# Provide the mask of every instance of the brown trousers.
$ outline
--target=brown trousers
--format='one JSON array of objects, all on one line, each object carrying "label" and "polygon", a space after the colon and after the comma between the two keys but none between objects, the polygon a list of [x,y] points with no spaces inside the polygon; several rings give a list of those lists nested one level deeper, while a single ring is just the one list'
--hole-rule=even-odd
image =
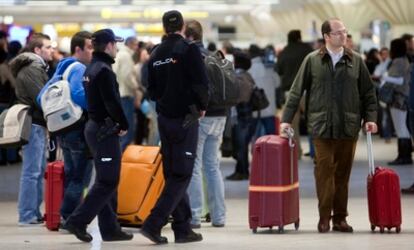
[{"label": "brown trousers", "polygon": [[316,184],[316,188],[318,199],[319,214],[321,218],[330,218],[333,210],[333,217],[334,221],[345,219],[348,214],[347,210],[348,196],[348,190],[349,180],[357,142],[357,139],[314,139],[313,141],[315,148],[315,166],[314,173]]}]

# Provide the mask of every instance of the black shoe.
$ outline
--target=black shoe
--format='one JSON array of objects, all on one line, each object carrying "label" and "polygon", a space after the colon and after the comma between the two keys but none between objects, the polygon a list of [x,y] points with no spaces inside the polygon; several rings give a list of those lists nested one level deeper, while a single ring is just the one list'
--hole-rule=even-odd
[{"label": "black shoe", "polygon": [[58,227],[59,231],[62,230],[68,231],[67,226],[66,228],[66,224],[64,224],[60,223],[59,225],[59,229]]},{"label": "black shoe", "polygon": [[393,161],[389,162],[388,161],[388,165],[408,165],[413,163],[412,159],[410,158],[398,158]]},{"label": "black shoe", "polygon": [[81,228],[78,227],[70,223],[67,223],[64,225],[69,232],[73,234],[80,240],[84,242],[90,242],[94,239],[93,238],[86,230],[86,226]]},{"label": "black shoe", "polygon": [[43,217],[37,219],[37,222],[42,223],[46,222],[45,221],[44,215]]},{"label": "black shoe", "polygon": [[205,217],[205,221],[207,222],[211,222],[211,218],[210,213],[207,213]]},{"label": "black shoe", "polygon": [[231,175],[226,177],[227,180],[231,180],[235,181],[242,180],[247,180],[249,179],[249,175],[247,174],[243,174],[235,172],[236,173],[234,173]]},{"label": "black shoe", "polygon": [[145,230],[142,228],[140,231],[140,232],[143,236],[147,238],[156,244],[166,244],[168,243],[168,239],[167,238],[162,236],[158,234],[155,234]]},{"label": "black shoe", "polygon": [[123,231],[117,231],[113,234],[105,237],[102,237],[102,240],[105,241],[123,241],[132,240],[133,236],[133,234]]},{"label": "black shoe", "polygon": [[405,188],[401,189],[402,194],[414,194],[414,184],[408,188]]},{"label": "black shoe", "polygon": [[343,232],[347,233],[351,233],[353,232],[353,228],[345,221],[347,220],[341,220],[343,221],[335,222],[333,224],[333,231]]},{"label": "black shoe", "polygon": [[225,226],[225,224],[223,223],[217,223],[219,224],[212,223],[213,228],[214,227],[216,227],[220,228]]},{"label": "black shoe", "polygon": [[200,233],[196,233],[192,231],[191,231],[184,237],[180,237],[175,239],[175,243],[186,243],[202,241],[203,238],[201,234]]}]

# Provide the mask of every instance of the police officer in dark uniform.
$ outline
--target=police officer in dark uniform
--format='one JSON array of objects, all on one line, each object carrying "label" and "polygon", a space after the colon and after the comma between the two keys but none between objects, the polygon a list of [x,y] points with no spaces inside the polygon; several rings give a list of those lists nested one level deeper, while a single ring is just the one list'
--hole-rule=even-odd
[{"label": "police officer in dark uniform", "polygon": [[168,242],[166,237],[161,236],[161,229],[167,222],[171,214],[173,218],[172,226],[176,243],[182,243],[198,241],[202,241],[202,235],[194,232],[190,229],[191,213],[188,197],[186,191],[192,176],[198,137],[198,118],[204,116],[208,101],[208,82],[207,75],[199,49],[196,44],[192,44],[183,38],[183,30],[184,22],[181,13],[177,11],[169,11],[163,14],[162,20],[166,35],[162,43],[155,48],[148,63],[148,91],[151,99],[156,101],[156,108],[158,115],[158,123],[161,141],[161,151],[163,159],[163,166],[165,181],[165,186],[155,206],[143,225],[141,233],[156,244],[164,244]]},{"label": "police officer in dark uniform", "polygon": [[65,225],[69,232],[74,234],[80,240],[86,242],[92,241],[92,236],[86,232],[87,225],[98,215],[99,228],[103,241],[110,241],[131,240],[133,235],[122,231],[116,217],[117,205],[117,190],[120,174],[121,151],[119,137],[125,134],[128,128],[128,123],[121,105],[118,84],[116,80],[116,76],[113,72],[111,66],[114,62],[117,51],[116,42],[120,42],[124,39],[115,36],[112,30],[108,29],[104,29],[95,32],[92,36],[92,41],[94,49],[92,62],[87,68],[84,75],[84,85],[87,99],[89,120],[86,125],[84,133],[88,145],[93,155],[96,172],[96,178],[93,186],[82,204],[80,204],[68,219]]}]

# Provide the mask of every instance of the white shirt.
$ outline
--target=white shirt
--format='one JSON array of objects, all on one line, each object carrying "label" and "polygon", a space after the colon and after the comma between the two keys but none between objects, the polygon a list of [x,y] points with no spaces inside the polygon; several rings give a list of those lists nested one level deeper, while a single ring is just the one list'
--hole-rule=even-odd
[{"label": "white shirt", "polygon": [[343,56],[344,52],[344,48],[342,46],[341,49],[339,53],[335,53],[327,48],[329,54],[331,58],[333,65],[334,70],[335,68],[335,66]]}]

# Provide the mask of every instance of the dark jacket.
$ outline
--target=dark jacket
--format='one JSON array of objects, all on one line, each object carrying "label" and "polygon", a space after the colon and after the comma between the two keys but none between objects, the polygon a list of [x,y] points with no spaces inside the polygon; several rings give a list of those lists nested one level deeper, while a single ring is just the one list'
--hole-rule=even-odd
[{"label": "dark jacket", "polygon": [[306,57],[296,77],[290,92],[282,119],[282,122],[286,122],[291,123],[298,107],[301,97],[306,89],[306,115],[308,132],[315,138],[337,139],[356,138],[361,127],[361,119],[365,122],[376,122],[377,116],[377,103],[375,89],[365,64],[359,54],[348,49],[344,49],[344,55],[336,65],[334,70],[331,58],[325,47],[313,52]]},{"label": "dark jacket", "polygon": [[27,52],[19,55],[11,61],[10,65],[11,65],[12,74],[16,77],[16,83],[15,90],[17,102],[31,106],[33,110],[32,117],[32,122],[35,124],[40,125],[45,127],[46,125],[41,108],[37,105],[36,98],[46,82],[48,81],[47,69],[48,67],[46,63],[37,55],[33,53]]},{"label": "dark jacket", "polygon": [[239,82],[242,89],[241,97],[240,97],[242,101],[238,104],[236,105],[237,115],[238,119],[248,119],[252,118],[252,108],[249,102],[251,96],[253,91],[254,86],[255,88],[255,83],[249,72],[246,71],[240,68],[236,69],[236,78]]},{"label": "dark jacket", "polygon": [[101,52],[94,52],[91,64],[87,66],[84,76],[84,86],[86,94],[89,118],[96,122],[101,123],[108,117],[120,125],[120,130],[128,130],[128,123],[121,105],[119,86],[117,82],[115,73],[112,70],[111,64],[115,62],[108,54]]},{"label": "dark jacket", "polygon": [[[410,90],[409,95],[409,99],[408,103],[409,107],[410,110],[414,111],[414,63],[411,63],[411,77],[409,83],[409,88]],[[414,133],[412,130],[411,133]]]},{"label": "dark jacket", "polygon": [[404,80],[402,85],[398,85],[392,84],[394,90],[394,94],[393,101],[390,106],[402,110],[407,110],[407,103],[409,96],[410,89],[411,73],[411,65],[407,57],[403,56],[404,57],[399,57],[392,60],[389,67],[387,72],[390,77],[403,77]]},{"label": "dark jacket", "polygon": [[283,49],[278,58],[276,66],[276,70],[281,78],[281,87],[283,91],[288,91],[291,87],[293,83],[295,77],[302,63],[304,58],[313,50],[309,45],[302,42],[297,42],[289,44]]},{"label": "dark jacket", "polygon": [[151,99],[157,102],[156,107],[157,112],[168,118],[181,118],[190,112],[189,106],[195,104],[199,110],[206,110],[208,102],[208,82],[207,75],[199,48],[194,43],[190,43],[178,34],[169,34],[163,42],[152,51],[148,66],[148,93]]}]

